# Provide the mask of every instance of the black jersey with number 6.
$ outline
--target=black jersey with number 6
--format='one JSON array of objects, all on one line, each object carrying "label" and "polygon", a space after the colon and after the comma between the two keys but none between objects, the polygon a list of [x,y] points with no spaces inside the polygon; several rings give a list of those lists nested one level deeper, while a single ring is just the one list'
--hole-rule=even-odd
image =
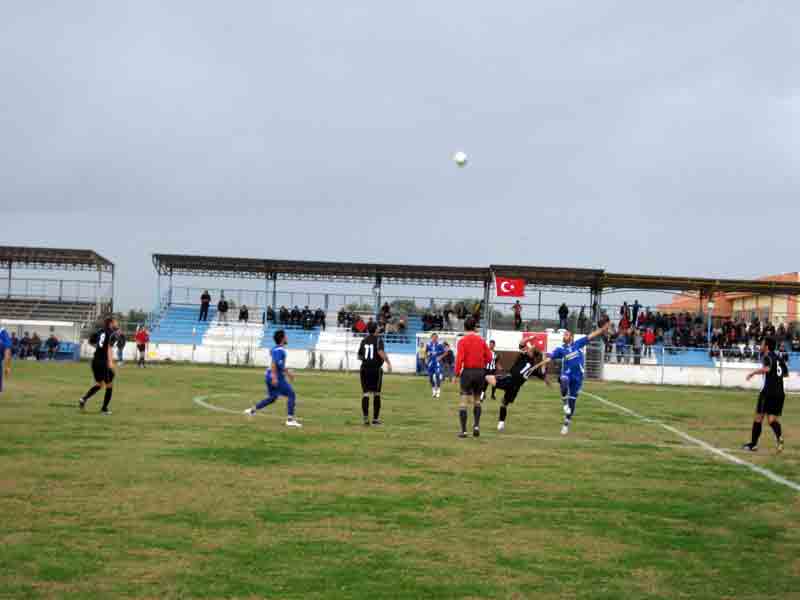
[{"label": "black jersey with number 6", "polygon": [[770,397],[784,397],[784,388],[783,379],[788,376],[788,367],[785,361],[774,352],[768,352],[763,359],[763,366],[769,369],[765,374],[762,390],[762,393]]},{"label": "black jersey with number 6", "polygon": [[97,331],[92,338],[96,340],[95,349],[95,353],[93,358],[93,362],[99,364],[107,364],[109,348],[113,348],[116,343],[116,332],[113,330],[108,328],[104,328]]},{"label": "black jersey with number 6", "polygon": [[378,369],[382,366],[384,361],[380,354],[384,349],[384,342],[382,338],[374,335],[369,335],[361,341],[358,353],[358,357],[362,362],[362,369]]}]

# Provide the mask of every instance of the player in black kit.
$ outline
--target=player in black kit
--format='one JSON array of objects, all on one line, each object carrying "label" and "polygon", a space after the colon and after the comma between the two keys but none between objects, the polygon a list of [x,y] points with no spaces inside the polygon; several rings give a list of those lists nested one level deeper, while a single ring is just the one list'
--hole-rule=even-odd
[{"label": "player in black kit", "polygon": [[106,318],[103,327],[90,337],[90,341],[95,347],[95,352],[91,366],[95,383],[79,401],[79,406],[82,411],[88,400],[102,388],[105,388],[105,394],[101,412],[106,415],[110,415],[109,406],[113,391],[112,387],[114,376],[113,349],[116,345],[118,326],[114,318]]},{"label": "player in black kit", "polygon": [[[496,348],[496,344],[494,340],[490,340],[488,345],[491,355],[491,359],[486,366],[486,375],[496,375],[498,367],[498,360],[497,362],[498,355],[495,349]],[[484,400],[489,385],[488,381],[485,380],[481,396],[481,400]],[[491,394],[491,398],[496,400],[496,388],[493,384]]]},{"label": "player in black kit", "polygon": [[542,379],[548,386],[550,385],[544,367],[534,368],[542,359],[542,355],[532,343],[524,342],[520,344],[520,354],[508,374],[499,377],[492,375],[487,375],[486,380],[489,385],[495,386],[499,389],[504,391],[504,396],[502,400],[499,412],[498,431],[504,431],[507,416],[508,406],[514,402],[519,391],[526,381],[532,376]]},{"label": "player in black kit", "polygon": [[391,363],[385,351],[383,338],[376,335],[377,325],[373,320],[367,326],[368,335],[361,342],[358,353],[358,357],[361,361],[360,375],[362,388],[362,409],[364,426],[370,426],[369,411],[369,395],[373,396],[373,414],[372,425],[381,425],[380,417],[383,364],[386,363],[388,371],[391,372]]},{"label": "player in black kit", "polygon": [[757,444],[761,433],[763,420],[765,415],[775,435],[777,443],[777,452],[783,452],[784,442],[781,425],[778,419],[782,412],[785,396],[783,379],[788,377],[788,367],[785,361],[775,352],[777,342],[772,338],[765,338],[762,344],[762,367],[748,374],[747,378],[748,382],[752,377],[760,374],[764,376],[763,384],[758,398],[752,430],[751,441],[743,446],[743,449],[753,452],[757,450]]}]

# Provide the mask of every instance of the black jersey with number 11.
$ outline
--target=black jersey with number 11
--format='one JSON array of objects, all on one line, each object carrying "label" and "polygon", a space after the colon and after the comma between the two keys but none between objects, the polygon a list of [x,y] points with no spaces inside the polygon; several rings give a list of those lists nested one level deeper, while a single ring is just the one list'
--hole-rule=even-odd
[{"label": "black jersey with number 11", "polygon": [[384,342],[382,338],[374,335],[369,335],[361,341],[358,353],[358,357],[362,362],[362,368],[371,369],[376,369],[381,367],[384,361],[380,354],[384,349]]}]

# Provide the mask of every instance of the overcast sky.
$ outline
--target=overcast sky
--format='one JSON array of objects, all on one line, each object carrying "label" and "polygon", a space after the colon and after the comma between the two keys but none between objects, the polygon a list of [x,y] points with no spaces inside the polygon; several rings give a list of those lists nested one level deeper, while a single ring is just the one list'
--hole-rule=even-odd
[{"label": "overcast sky", "polygon": [[[794,1],[749,2],[469,1],[150,2],[3,2],[0,6],[0,243],[92,248],[118,264],[117,306],[152,306],[154,279],[150,253],[167,252],[303,259],[478,265],[505,263],[606,268],[612,271],[746,277],[800,269],[797,236],[800,212],[800,4]],[[449,158],[459,148],[469,154],[470,165],[459,170]]]}]

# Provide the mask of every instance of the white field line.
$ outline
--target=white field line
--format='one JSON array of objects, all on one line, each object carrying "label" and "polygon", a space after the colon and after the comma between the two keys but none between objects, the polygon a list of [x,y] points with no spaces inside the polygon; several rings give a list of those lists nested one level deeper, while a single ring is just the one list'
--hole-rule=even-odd
[{"label": "white field line", "polygon": [[715,455],[737,465],[745,467],[758,474],[774,482],[788,487],[800,493],[800,484],[783,477],[766,468],[753,464],[738,457],[725,450],[713,446],[704,441],[683,432],[656,419],[644,416],[628,408],[589,392],[583,391],[584,394],[595,399],[605,405],[644,422],[658,426],[674,434],[688,442],[694,444]]},{"label": "white field line", "polygon": [[240,395],[236,394],[223,394],[210,396],[206,395],[194,397],[192,402],[202,407],[214,411],[240,415],[244,415],[244,409],[240,410],[234,410],[214,405],[207,402],[211,397],[217,398],[226,397],[236,397]]}]

